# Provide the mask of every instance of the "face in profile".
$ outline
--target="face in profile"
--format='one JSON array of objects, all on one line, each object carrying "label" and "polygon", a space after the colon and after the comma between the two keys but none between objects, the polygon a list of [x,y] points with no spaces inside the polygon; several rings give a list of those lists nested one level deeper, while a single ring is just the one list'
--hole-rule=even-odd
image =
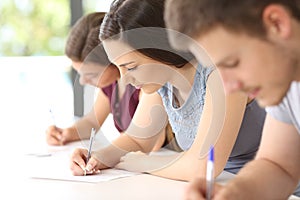
[{"label": "face in profile", "polygon": [[84,85],[88,84],[96,87],[101,88],[105,87],[111,84],[120,78],[119,71],[114,65],[104,66],[102,66],[98,64],[81,62],[74,62],[73,60],[72,64],[73,68],[77,71],[80,77],[79,82],[80,80],[80,84]]},{"label": "face in profile", "polygon": [[107,54],[111,62],[112,62],[118,67],[120,71],[121,77],[125,84],[130,84],[146,93],[150,94],[155,92],[163,86],[168,80],[168,74],[170,67],[159,62],[155,60],[145,56],[137,51],[132,49],[127,45],[121,42],[117,41],[104,41],[104,46]]},{"label": "face in profile", "polygon": [[[217,27],[203,36],[196,38],[197,43],[201,45],[208,53],[220,72],[222,76],[226,92],[244,91],[250,98],[256,98],[262,107],[279,104],[289,89],[291,83],[295,78],[297,62],[299,65],[299,58],[284,45],[274,43],[241,34],[236,34],[227,31],[221,27]],[[196,48],[191,45],[190,49],[195,55],[200,60],[202,55],[197,55]]]}]

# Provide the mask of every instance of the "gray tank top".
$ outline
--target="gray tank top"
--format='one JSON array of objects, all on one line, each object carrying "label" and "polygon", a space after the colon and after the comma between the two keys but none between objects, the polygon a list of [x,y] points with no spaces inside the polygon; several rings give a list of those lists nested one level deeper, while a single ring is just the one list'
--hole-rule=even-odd
[{"label": "gray tank top", "polygon": [[[175,106],[173,96],[173,86],[169,83],[167,83],[157,92],[161,95],[167,114],[178,144],[183,150],[188,150],[191,146],[197,133],[198,126],[203,109],[205,99],[206,87],[206,82],[209,75],[213,70],[212,68],[205,68],[200,65],[199,64],[193,82],[192,90],[188,98],[182,106],[178,108]],[[257,105],[256,101],[253,101],[248,104],[246,110],[240,130],[235,144],[229,158],[225,168],[228,171],[236,174],[243,165],[254,157],[259,145],[265,116],[265,111]]]}]

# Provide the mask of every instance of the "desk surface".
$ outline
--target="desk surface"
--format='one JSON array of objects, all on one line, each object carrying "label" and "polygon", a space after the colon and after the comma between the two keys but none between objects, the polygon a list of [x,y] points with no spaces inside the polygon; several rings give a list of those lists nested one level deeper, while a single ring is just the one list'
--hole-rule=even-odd
[{"label": "desk surface", "polygon": [[[28,178],[24,177],[20,180],[11,180],[8,187],[5,191],[5,196],[10,196],[10,199],[53,199],[64,200],[68,199],[77,200],[83,199],[94,200],[118,200],[123,199],[134,200],[163,199],[182,200],[184,189],[188,182],[176,181],[145,174],[140,175],[94,184],[90,183],[74,182],[65,181],[49,180]],[[224,173],[218,179],[218,181],[223,182],[233,175]]]},{"label": "desk surface", "polygon": [[[178,200],[182,200],[183,195],[187,182],[177,181],[167,179],[145,174],[103,182],[95,184],[91,183],[75,182],[54,180],[38,179],[29,178],[28,169],[30,165],[27,161],[24,155],[30,146],[34,147],[35,146],[44,143],[37,139],[38,138],[33,128],[31,132],[27,130],[29,135],[25,135],[24,131],[17,131],[18,137],[16,137],[15,133],[2,134],[2,142],[0,146],[1,154],[0,176],[1,190],[0,198],[5,197],[4,199],[11,199],[52,200],[54,199],[59,200],[79,200],[83,199],[94,200],[118,200],[122,199],[129,200],[154,200],[167,199]],[[217,182],[224,183],[234,175],[224,172],[217,178]],[[38,136],[44,141],[44,134]],[[291,197],[290,200],[300,199],[296,197]],[[57,148],[60,150],[64,150],[64,148]],[[25,130],[23,126],[21,130]]]},{"label": "desk surface", "polygon": [[[89,200],[118,200],[122,199],[129,200],[158,200],[163,199],[182,200],[183,195],[187,182],[177,181],[162,178],[150,175],[143,174],[139,175],[95,184],[90,183],[74,182],[50,180],[26,178],[17,181],[15,180],[11,180],[4,192],[5,193],[0,196],[11,197],[7,199],[16,199],[49,200],[47,199],[65,200],[69,199],[76,200],[88,199]],[[224,183],[233,176],[225,172],[220,175],[217,181],[221,183]],[[291,197],[290,200],[300,199],[295,197]]]}]

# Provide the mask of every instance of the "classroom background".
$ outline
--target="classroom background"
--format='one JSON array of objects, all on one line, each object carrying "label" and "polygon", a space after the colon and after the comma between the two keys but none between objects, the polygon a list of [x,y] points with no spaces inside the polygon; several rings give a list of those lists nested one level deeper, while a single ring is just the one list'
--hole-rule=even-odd
[{"label": "classroom background", "polygon": [[[103,12],[108,11],[111,0],[52,0],[48,1],[32,0],[0,0],[0,93],[0,132],[1,141],[0,148],[2,163],[0,167],[3,188],[2,195],[6,199],[65,199],[120,199],[120,197],[133,200],[138,199],[180,199],[186,183],[162,178],[145,174],[126,179],[108,182],[96,185],[86,184],[75,182],[52,181],[29,179],[27,173],[30,169],[30,165],[25,158],[26,154],[40,150],[39,146],[45,146],[45,129],[53,123],[61,127],[68,126],[89,110],[92,104],[95,91],[92,87],[80,87],[76,82],[76,75],[71,66],[71,61],[64,56],[64,48],[67,36],[71,26],[82,16],[88,13],[96,11]],[[111,116],[102,128],[104,134],[106,129],[111,130],[112,122]],[[220,181],[226,182],[229,178],[225,175],[220,177]],[[111,141],[115,135],[110,132],[106,137]],[[121,188],[116,193],[115,188]],[[134,194],[137,196],[129,196]]]},{"label": "classroom background", "polygon": [[[27,0],[1,0],[0,5],[0,10],[1,14],[0,21],[0,90],[2,94],[0,99],[1,121],[1,135],[3,143],[1,146],[1,152],[6,152],[9,148],[18,155],[18,148],[11,148],[11,144],[15,147],[22,146],[23,152],[32,145],[23,144],[33,144],[45,137],[45,130],[48,125],[55,122],[57,125],[66,126],[74,121],[74,114],[80,116],[89,110],[93,99],[89,98],[83,101],[84,95],[95,92],[90,87],[80,88],[78,83],[75,84],[77,88],[74,88],[74,83],[76,76],[72,70],[70,60],[64,56],[64,49],[67,36],[71,26],[75,21],[83,15],[90,12],[99,11],[103,12],[108,10],[111,0],[53,0],[49,1]],[[75,107],[74,103],[76,98],[80,100]],[[22,133],[16,137],[16,133]],[[48,111],[52,110],[52,114]]]}]

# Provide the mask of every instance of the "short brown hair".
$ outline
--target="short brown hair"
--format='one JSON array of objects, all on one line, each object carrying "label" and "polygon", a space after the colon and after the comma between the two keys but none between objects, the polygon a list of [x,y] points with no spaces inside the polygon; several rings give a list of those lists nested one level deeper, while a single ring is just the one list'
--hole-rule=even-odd
[{"label": "short brown hair", "polygon": [[218,24],[231,31],[237,32],[241,32],[261,38],[265,38],[265,29],[261,19],[264,8],[268,5],[273,4],[279,4],[287,8],[290,12],[292,16],[299,20],[300,20],[300,0],[167,0],[166,6],[165,17],[167,27],[168,27],[191,37],[200,36],[209,31]]},{"label": "short brown hair", "polygon": [[99,34],[100,26],[106,13],[100,12],[94,12],[80,18],[75,24],[72,28],[69,34],[66,44],[65,49],[65,53],[71,60],[79,62],[89,62],[98,63],[103,65],[107,65],[110,63],[103,47],[99,39]]}]

